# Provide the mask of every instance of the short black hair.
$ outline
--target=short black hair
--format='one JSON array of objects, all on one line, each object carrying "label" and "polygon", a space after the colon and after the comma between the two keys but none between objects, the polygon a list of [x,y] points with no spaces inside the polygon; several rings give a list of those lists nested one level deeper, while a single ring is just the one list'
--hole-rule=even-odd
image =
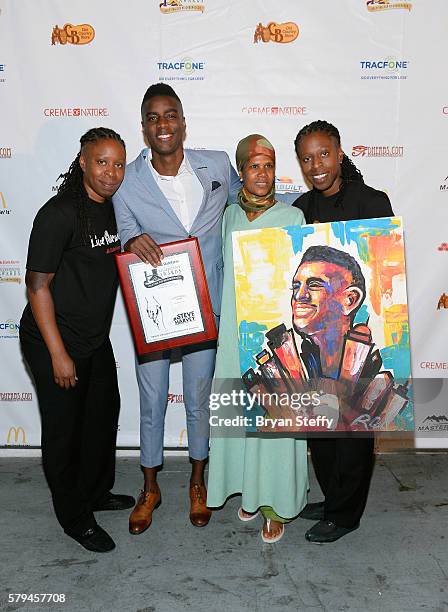
[{"label": "short black hair", "polygon": [[141,112],[143,112],[143,108],[146,102],[150,99],[157,96],[166,96],[171,97],[175,99],[182,105],[181,100],[172,87],[167,84],[163,83],[157,83],[151,85],[147,90],[144,95],[141,106]]},{"label": "short black hair", "polygon": [[357,287],[362,291],[364,296],[366,292],[365,279],[360,266],[356,259],[347,253],[329,246],[321,245],[309,247],[303,255],[298,267],[305,263],[312,262],[326,262],[335,264],[347,270],[351,273],[353,281],[352,285]]}]

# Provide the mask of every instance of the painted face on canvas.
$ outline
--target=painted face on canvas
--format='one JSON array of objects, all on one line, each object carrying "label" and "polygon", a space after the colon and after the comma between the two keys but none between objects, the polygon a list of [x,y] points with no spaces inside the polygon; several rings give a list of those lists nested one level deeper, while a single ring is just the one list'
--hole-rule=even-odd
[{"label": "painted face on canvas", "polygon": [[351,272],[341,266],[328,262],[315,261],[303,263],[297,270],[292,281],[292,296],[291,301],[293,325],[296,331],[312,335],[323,331],[346,320],[362,300],[363,295],[360,289],[352,286],[353,280]]}]

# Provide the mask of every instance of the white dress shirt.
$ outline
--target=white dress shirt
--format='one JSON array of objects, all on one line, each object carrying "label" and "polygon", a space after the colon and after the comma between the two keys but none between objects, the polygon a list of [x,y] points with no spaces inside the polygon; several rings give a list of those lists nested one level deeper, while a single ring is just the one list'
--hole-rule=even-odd
[{"label": "white dress shirt", "polygon": [[154,169],[148,154],[147,158],[149,167],[157,184],[168,201],[187,232],[189,232],[196,216],[202,203],[203,195],[203,187],[184,154],[184,157],[176,176],[167,176],[161,175]]}]

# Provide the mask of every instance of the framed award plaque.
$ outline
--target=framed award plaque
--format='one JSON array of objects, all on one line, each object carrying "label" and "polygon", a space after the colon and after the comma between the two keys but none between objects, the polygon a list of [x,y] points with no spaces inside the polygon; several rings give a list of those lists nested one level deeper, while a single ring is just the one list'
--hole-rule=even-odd
[{"label": "framed award plaque", "polygon": [[138,356],[139,355],[217,339],[217,331],[199,245],[197,238],[190,238],[186,240],[159,245],[163,253],[163,260],[158,268],[143,262],[137,255],[129,253],[116,254],[116,258],[120,282]]}]

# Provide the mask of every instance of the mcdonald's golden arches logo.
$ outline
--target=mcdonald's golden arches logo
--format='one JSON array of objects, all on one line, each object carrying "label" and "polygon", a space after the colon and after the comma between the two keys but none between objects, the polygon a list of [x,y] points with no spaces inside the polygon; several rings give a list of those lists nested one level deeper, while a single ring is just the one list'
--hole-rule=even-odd
[{"label": "mcdonald's golden arches logo", "polygon": [[[19,444],[19,435],[21,436],[21,440],[20,444],[25,446],[26,442],[26,435],[25,431],[22,426],[16,427],[12,426],[9,430],[7,436],[7,444],[10,445],[10,444],[17,445]],[[10,441],[13,439],[13,442]]]}]

